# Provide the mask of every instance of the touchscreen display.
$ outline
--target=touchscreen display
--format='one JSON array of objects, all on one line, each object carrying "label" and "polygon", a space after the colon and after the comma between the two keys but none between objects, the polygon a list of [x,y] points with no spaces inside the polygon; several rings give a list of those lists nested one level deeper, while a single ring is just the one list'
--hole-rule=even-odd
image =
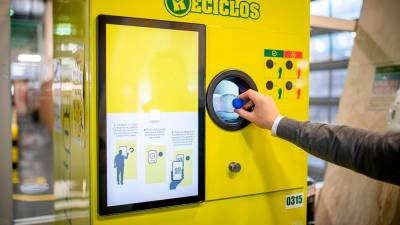
[{"label": "touchscreen display", "polygon": [[[202,191],[198,176],[203,176],[199,170],[202,155],[203,127],[203,115],[204,103],[199,101],[203,91],[202,79],[199,79],[201,50],[199,46],[201,36],[199,30],[193,29],[178,29],[180,24],[174,23],[176,29],[157,27],[160,22],[156,21],[148,26],[148,20],[142,24],[140,19],[128,24],[119,24],[113,23],[104,25],[105,33],[105,76],[105,91],[106,149],[100,153],[106,154],[106,161],[105,165],[106,171],[104,208],[132,205],[137,209],[157,207],[180,203],[179,199],[186,199],[183,203],[199,200]],[[169,204],[166,200],[174,199]]]}]

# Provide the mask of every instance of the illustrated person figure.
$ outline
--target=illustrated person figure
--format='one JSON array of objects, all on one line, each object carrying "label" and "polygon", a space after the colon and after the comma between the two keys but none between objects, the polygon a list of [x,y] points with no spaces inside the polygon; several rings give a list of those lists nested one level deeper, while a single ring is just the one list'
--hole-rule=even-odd
[{"label": "illustrated person figure", "polygon": [[114,168],[118,169],[117,170],[117,181],[119,185],[123,185],[124,168],[125,160],[128,159],[129,153],[125,156],[122,154],[122,150],[119,150],[118,154],[115,156],[114,163]]},{"label": "illustrated person figure", "polygon": [[[260,94],[253,90],[248,90],[240,95],[239,98],[249,100],[241,109],[235,111],[243,118],[254,123],[259,127],[271,130],[272,135],[288,141],[296,145],[311,154],[322,159],[365,175],[378,180],[400,185],[400,132],[395,132],[379,133],[350,127],[308,122],[300,122],[280,115],[277,107],[274,101],[271,97]],[[252,111],[246,111],[252,108]]]}]

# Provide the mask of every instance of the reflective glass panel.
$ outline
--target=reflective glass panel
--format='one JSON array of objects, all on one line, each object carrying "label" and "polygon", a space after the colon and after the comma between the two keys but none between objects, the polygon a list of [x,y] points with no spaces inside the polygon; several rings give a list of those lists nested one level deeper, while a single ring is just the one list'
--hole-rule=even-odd
[{"label": "reflective glass panel", "polygon": [[332,59],[333,61],[338,60],[348,59],[350,57],[352,48],[353,47],[355,34],[354,32],[341,32],[337,33],[333,33],[332,36]]},{"label": "reflective glass panel", "polygon": [[316,62],[328,61],[330,58],[330,46],[329,35],[317,35],[319,36],[315,36],[310,39],[310,61],[311,63]]},{"label": "reflective glass panel", "polygon": [[347,73],[347,69],[335,69],[337,70],[332,70],[332,97],[341,97],[344,87]]},{"label": "reflective glass panel", "polygon": [[329,71],[312,71],[310,74],[310,96],[311,98],[322,97],[328,97],[329,95]]},{"label": "reflective glass panel", "polygon": [[333,123],[336,123],[336,121],[338,110],[338,106],[332,106],[330,112],[331,121],[329,122]]},{"label": "reflective glass panel", "polygon": [[359,19],[363,1],[364,0],[331,0],[331,4],[332,12],[331,16],[334,17],[339,18],[352,20],[355,19]]},{"label": "reflective glass panel", "polygon": [[310,11],[311,15],[325,16],[329,16],[330,15],[329,10],[329,0],[320,0],[316,1],[312,1],[310,4]]},{"label": "reflective glass panel", "polygon": [[310,105],[309,112],[310,120],[315,122],[328,123],[329,121],[329,106],[328,106]]}]

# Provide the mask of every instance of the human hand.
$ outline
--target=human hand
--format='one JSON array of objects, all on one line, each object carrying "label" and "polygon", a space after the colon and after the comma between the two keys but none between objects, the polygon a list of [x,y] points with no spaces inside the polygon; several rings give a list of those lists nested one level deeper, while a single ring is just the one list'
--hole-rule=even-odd
[{"label": "human hand", "polygon": [[[274,121],[279,115],[279,111],[272,97],[270,96],[266,96],[257,92],[250,89],[240,95],[239,94],[239,98],[244,99],[248,99],[248,102],[240,109],[234,111],[239,114],[239,116],[251,122],[255,123],[258,127],[267,129],[271,129]],[[254,105],[252,112],[246,111],[253,107]]]},{"label": "human hand", "polygon": [[184,177],[184,172],[182,169],[182,178],[179,180],[173,180],[173,171],[171,171],[171,179],[170,188],[169,186],[170,190],[175,190],[179,184],[183,181]]}]

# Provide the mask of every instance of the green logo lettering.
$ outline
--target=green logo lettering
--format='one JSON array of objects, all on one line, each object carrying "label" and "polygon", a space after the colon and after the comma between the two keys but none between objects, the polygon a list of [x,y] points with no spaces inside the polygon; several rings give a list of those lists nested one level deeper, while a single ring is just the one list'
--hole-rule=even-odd
[{"label": "green logo lettering", "polygon": [[191,0],[164,0],[166,8],[171,15],[178,17],[182,17],[186,15],[190,12],[191,8]]},{"label": "green logo lettering", "polygon": [[[226,16],[247,19],[245,18],[250,18],[255,20],[259,19],[260,15],[260,4],[251,0],[164,0],[165,6],[168,12],[172,15],[178,17],[183,17],[190,13],[197,13],[209,15],[213,15]],[[278,52],[274,52],[274,58],[277,53]]]}]

